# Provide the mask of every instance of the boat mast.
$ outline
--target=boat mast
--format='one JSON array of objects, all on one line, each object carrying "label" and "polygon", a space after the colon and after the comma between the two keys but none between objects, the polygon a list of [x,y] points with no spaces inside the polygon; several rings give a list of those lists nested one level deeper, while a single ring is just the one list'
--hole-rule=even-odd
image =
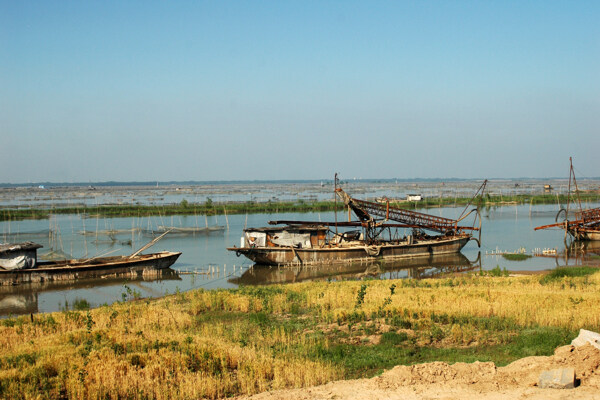
[{"label": "boat mast", "polygon": [[577,183],[572,162],[572,157],[570,157],[570,168],[569,181],[567,201],[567,207],[565,217],[565,227],[564,225],[565,233],[565,241],[568,233],[569,221],[569,211],[570,205],[571,183],[572,179],[575,186],[576,195],[580,212],[582,212],[581,202],[580,200],[578,187]]},{"label": "boat mast", "polygon": [[333,192],[334,200],[334,205],[335,225],[335,229],[336,239],[338,235],[337,216],[337,194],[338,178],[338,174],[337,171],[334,175],[334,194]]},{"label": "boat mast", "polygon": [[574,170],[572,163],[572,159],[570,156],[570,165],[571,163],[570,170],[571,175],[572,173],[573,178],[573,182],[574,182],[577,199],[580,212],[583,211],[581,204],[578,187]]}]

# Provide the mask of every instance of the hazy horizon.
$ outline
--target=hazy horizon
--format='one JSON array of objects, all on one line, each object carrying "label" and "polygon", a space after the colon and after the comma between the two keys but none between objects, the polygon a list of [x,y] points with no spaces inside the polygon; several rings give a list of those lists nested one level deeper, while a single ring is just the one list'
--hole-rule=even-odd
[{"label": "hazy horizon", "polygon": [[[32,185],[79,186],[151,186],[177,185],[220,184],[226,185],[229,184],[246,184],[259,183],[271,184],[316,183],[333,184],[333,178],[324,178],[322,179],[287,179],[265,180],[192,180],[180,181],[176,180],[158,181],[113,181],[115,180],[81,182],[77,181],[67,182],[50,181],[22,182],[11,183],[5,182],[0,182],[0,187],[20,187]],[[344,183],[351,182],[383,182],[387,183],[396,181],[400,183],[413,182],[482,182],[487,179],[489,182],[508,181],[568,181],[569,177],[550,177],[536,178],[532,177],[492,178],[458,178],[454,177],[446,178],[353,178],[345,179],[341,178],[340,182]],[[600,176],[598,177],[582,177],[577,179],[581,181],[600,181]]]}]

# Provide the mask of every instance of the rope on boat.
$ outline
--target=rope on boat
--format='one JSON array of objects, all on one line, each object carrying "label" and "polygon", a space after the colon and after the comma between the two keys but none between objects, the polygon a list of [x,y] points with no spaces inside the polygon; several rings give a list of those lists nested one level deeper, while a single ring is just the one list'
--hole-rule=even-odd
[{"label": "rope on boat", "polygon": [[375,257],[379,256],[381,250],[381,246],[378,246],[375,245],[371,246],[367,246],[364,248],[366,252],[369,256]]},{"label": "rope on boat", "polygon": [[301,266],[303,263],[303,262],[296,252],[293,246],[290,246],[291,249],[295,259],[296,258],[297,258]]}]

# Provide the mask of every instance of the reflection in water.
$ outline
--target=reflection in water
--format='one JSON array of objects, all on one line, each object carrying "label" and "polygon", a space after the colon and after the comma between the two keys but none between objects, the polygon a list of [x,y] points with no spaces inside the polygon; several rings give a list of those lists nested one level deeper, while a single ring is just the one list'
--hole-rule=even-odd
[{"label": "reflection in water", "polygon": [[118,277],[102,279],[91,279],[72,281],[59,281],[40,283],[30,283],[13,286],[6,286],[0,285],[0,315],[20,315],[38,312],[38,296],[40,293],[53,292],[60,292],[70,290],[96,288],[114,286],[118,287],[127,284],[134,284],[140,282],[145,282],[171,280],[181,280],[178,272],[169,268],[158,271],[150,277],[146,276],[141,276],[134,278],[128,278]]},{"label": "reflection in water", "polygon": [[436,277],[444,274],[470,271],[481,268],[479,254],[475,262],[471,262],[461,253],[405,259],[393,261],[383,261],[361,262],[345,264],[335,264],[315,266],[294,266],[276,267],[260,265],[255,265],[241,276],[230,279],[229,283],[248,285],[277,284],[317,280],[349,280],[362,279],[367,277],[392,279],[413,278],[418,279]]},{"label": "reflection in water", "polygon": [[600,241],[590,241],[568,240],[564,242],[564,246],[562,250],[557,245],[556,252],[545,254],[540,253],[536,254],[533,254],[534,258],[550,260],[550,262],[554,261],[554,265],[557,269],[558,267],[577,266],[600,266]]},{"label": "reflection in water", "polygon": [[564,265],[600,265],[600,241],[582,241],[574,240],[566,244],[564,254],[563,252],[562,257],[558,256],[556,258],[556,263],[558,267],[560,258],[564,258]]},{"label": "reflection in water", "polygon": [[10,294],[0,294],[0,315],[20,314],[37,313],[38,311],[38,292],[28,292],[30,293]]}]

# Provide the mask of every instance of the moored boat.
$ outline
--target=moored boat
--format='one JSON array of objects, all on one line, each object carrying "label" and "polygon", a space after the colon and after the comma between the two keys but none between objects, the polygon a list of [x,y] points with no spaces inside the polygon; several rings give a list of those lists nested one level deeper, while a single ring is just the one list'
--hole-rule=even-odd
[{"label": "moored boat", "polygon": [[25,283],[35,283],[123,276],[146,276],[154,274],[159,270],[169,268],[182,253],[166,251],[156,253],[144,254],[135,253],[129,256],[120,256],[98,257],[53,261],[37,261],[37,250],[43,246],[32,242],[26,242],[17,244],[0,245],[0,285],[13,285]]},{"label": "moored boat", "polygon": [[[228,251],[234,251],[238,256],[243,255],[258,264],[273,265],[291,265],[295,264],[308,265],[358,261],[366,259],[380,259],[389,260],[432,255],[457,253],[471,240],[481,241],[473,237],[472,231],[480,231],[480,227],[459,225],[470,213],[477,212],[476,219],[479,214],[476,209],[466,212],[467,208],[457,220],[444,218],[390,206],[389,201],[385,204],[354,199],[337,186],[337,177],[335,194],[344,201],[349,213],[353,211],[358,220],[342,222],[278,221],[269,221],[269,224],[280,226],[245,229],[240,246],[229,247]],[[412,234],[400,237],[397,228],[412,228]],[[477,191],[483,193],[486,182]],[[424,231],[433,231],[431,235]]]},{"label": "moored boat", "polygon": [[[583,209],[581,205],[581,201],[579,197],[579,192],[572,161],[570,157],[570,170],[569,183],[567,197],[567,208],[559,210],[556,216],[556,223],[537,227],[534,230],[553,228],[561,228],[565,230],[565,240],[568,233],[574,240],[581,241],[600,241],[600,208],[587,209]],[[575,196],[577,200],[578,210],[574,212],[572,219],[570,214],[571,192],[571,185],[572,181],[575,188]],[[557,222],[562,214],[565,219],[561,222]]]},{"label": "moored boat", "polygon": [[[364,259],[397,259],[438,254],[446,254],[459,252],[472,238],[470,234],[463,234],[430,236],[423,233],[409,236],[394,240],[383,240],[368,242],[362,239],[361,235],[356,235],[355,231],[340,233],[336,236],[327,225],[288,225],[281,227],[269,227],[248,229],[244,230],[243,247],[233,247],[228,249],[246,257],[258,264],[271,265],[312,264],[346,262],[358,261]],[[282,236],[288,239],[281,240]]]}]

